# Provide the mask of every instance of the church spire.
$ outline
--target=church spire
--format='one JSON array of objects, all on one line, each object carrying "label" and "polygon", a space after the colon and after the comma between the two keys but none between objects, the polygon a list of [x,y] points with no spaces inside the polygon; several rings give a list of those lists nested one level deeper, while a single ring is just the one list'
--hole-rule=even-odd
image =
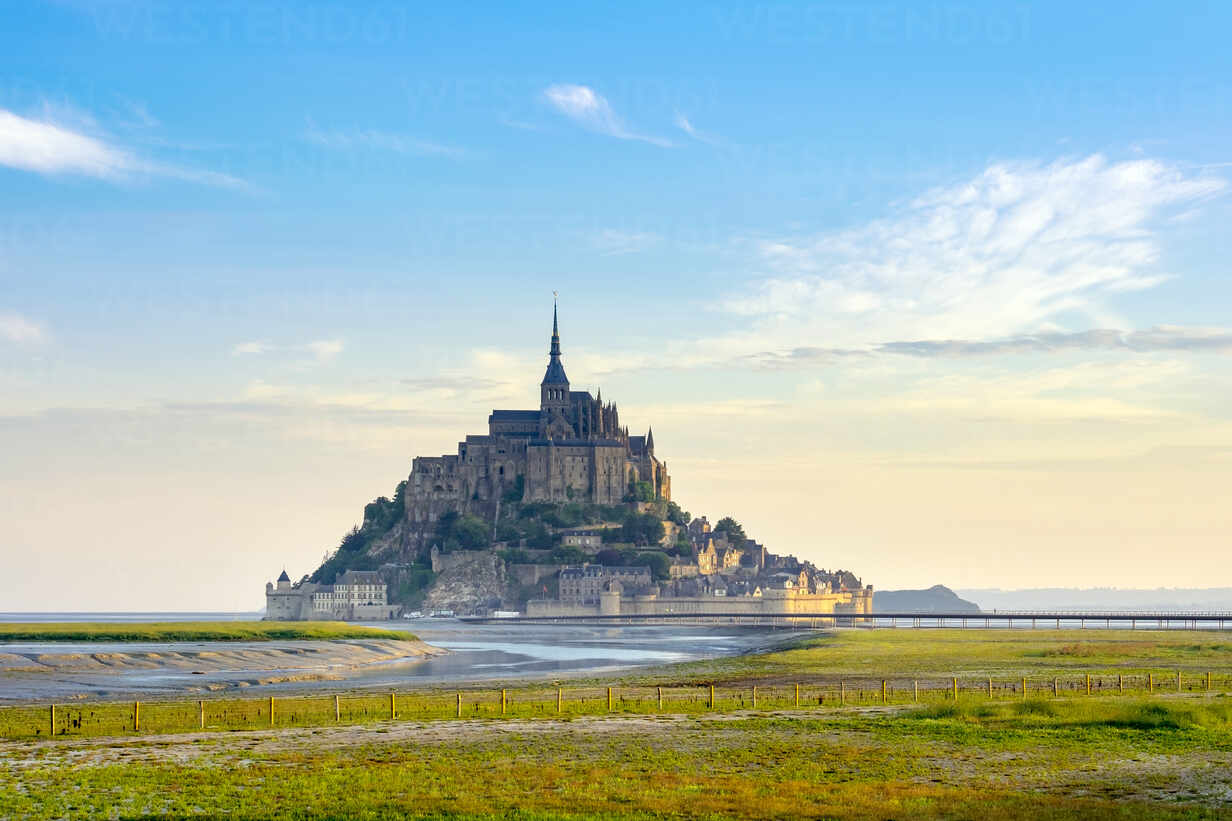
[{"label": "church spire", "polygon": [[568,380],[561,362],[561,351],[556,300],[554,291],[553,324],[550,351],[550,358],[542,385],[543,386],[563,386],[559,388],[552,388],[552,393],[544,393],[543,397],[544,401],[562,402],[568,400]]},{"label": "church spire", "polygon": [[654,448],[653,430],[651,425],[648,429],[648,433],[645,442],[647,452],[652,453]]},{"label": "church spire", "polygon": [[553,322],[553,328],[551,342],[550,354],[553,358],[557,358],[561,355],[559,333],[558,327],[557,302],[556,295],[554,291]]}]

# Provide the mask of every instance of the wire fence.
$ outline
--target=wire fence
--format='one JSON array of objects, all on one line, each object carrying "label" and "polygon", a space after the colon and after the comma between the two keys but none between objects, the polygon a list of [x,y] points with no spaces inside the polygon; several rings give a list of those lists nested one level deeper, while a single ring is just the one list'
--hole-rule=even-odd
[{"label": "wire fence", "polygon": [[181,732],[371,724],[380,721],[412,721],[519,718],[562,718],[613,713],[681,714],[751,710],[815,710],[830,707],[914,704],[977,698],[989,699],[1227,693],[1232,690],[1232,675],[1172,671],[1129,675],[1100,673],[1048,677],[988,678],[961,677],[916,679],[902,677],[838,679],[821,683],[732,686],[723,684],[661,687],[636,686],[550,687],[507,689],[466,689],[453,692],[375,692],[241,698],[28,705],[0,707],[0,739],[151,735]]}]

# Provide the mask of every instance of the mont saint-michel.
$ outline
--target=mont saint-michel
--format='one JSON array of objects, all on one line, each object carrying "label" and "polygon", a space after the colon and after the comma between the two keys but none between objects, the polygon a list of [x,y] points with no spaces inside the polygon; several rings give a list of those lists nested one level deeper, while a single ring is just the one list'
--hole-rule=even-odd
[{"label": "mont saint-michel", "polygon": [[488,433],[467,435],[454,454],[415,457],[408,480],[399,483],[392,498],[382,496],[365,506],[363,519],[314,572],[294,583],[285,571],[266,588],[268,618],[289,620],[386,618],[400,610],[427,610],[463,614],[514,611],[540,616],[684,613],[870,613],[873,589],[847,570],[826,570],[790,555],[777,555],[747,534],[734,516],[694,517],[674,500],[667,462],[658,456],[652,426],[636,436],[622,423],[616,402],[605,402],[600,392],[572,390],[564,365],[558,313],[554,305],[547,368],[540,383],[538,409],[494,409],[488,417]]}]

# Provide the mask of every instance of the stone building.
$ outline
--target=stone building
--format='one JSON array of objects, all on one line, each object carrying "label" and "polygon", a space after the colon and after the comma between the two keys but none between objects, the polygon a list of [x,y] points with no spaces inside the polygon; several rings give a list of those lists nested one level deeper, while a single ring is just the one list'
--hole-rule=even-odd
[{"label": "stone building", "polygon": [[559,531],[562,535],[562,544],[567,547],[573,547],[596,550],[602,546],[602,530],[594,529],[571,528]]},{"label": "stone building", "polygon": [[415,458],[405,495],[407,522],[421,537],[441,515],[451,511],[473,513],[491,522],[503,497],[529,502],[582,502],[609,505],[622,503],[637,483],[647,483],[656,499],[671,499],[671,485],[666,463],[656,458],[653,432],[633,437],[621,424],[617,406],[587,392],[572,390],[563,366],[557,312],[554,308],[548,366],[540,385],[540,405],[537,410],[495,409],[489,416],[487,434],[465,436],[456,454]]},{"label": "stone building", "polygon": [[267,611],[266,620],[382,620],[393,618],[400,608],[388,604],[386,585],[378,572],[349,570],[338,576],[333,585],[318,584],[308,581],[307,577],[293,585],[285,569],[274,583],[266,583]]},{"label": "stone building", "polygon": [[606,566],[595,564],[585,564],[580,566],[568,566],[561,569],[558,580],[560,601],[573,605],[588,606],[599,605],[602,591],[613,589],[612,581],[620,583],[614,587],[618,591],[648,591],[652,584],[652,577],[649,567]]}]

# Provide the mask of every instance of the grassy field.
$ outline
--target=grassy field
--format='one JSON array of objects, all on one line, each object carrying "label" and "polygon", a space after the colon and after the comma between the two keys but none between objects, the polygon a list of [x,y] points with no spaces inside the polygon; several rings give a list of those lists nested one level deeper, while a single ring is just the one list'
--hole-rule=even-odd
[{"label": "grassy field", "polygon": [[1107,679],[1120,675],[1142,680],[1147,674],[1174,679],[1178,670],[1192,679],[1210,672],[1225,677],[1232,672],[1232,634],[1214,631],[1078,630],[941,630],[881,629],[877,630],[847,630],[797,641],[774,653],[740,656],[674,666],[657,675],[637,674],[636,680],[646,684],[710,681],[736,685],[806,682],[831,683],[843,678],[887,678],[900,684],[907,679],[959,678],[977,680],[991,676],[1003,683],[1025,677],[1040,684],[1058,676],[1069,681],[1088,673]]},{"label": "grassy field", "polygon": [[[0,742],[0,814],[20,818],[100,817],[167,818],[198,815],[240,818],[783,818],[1232,819],[1232,643],[1216,633],[878,631],[843,631],[770,654],[686,664],[626,675],[614,684],[611,714],[606,689],[593,682],[571,682],[563,714],[557,714],[552,686],[507,687],[506,713],[501,716],[499,690],[489,686],[464,690],[464,720],[456,719],[456,694],[437,690],[398,695],[398,719],[390,720],[388,694],[349,694],[339,701],[352,712],[334,724],[332,699],[279,700],[275,729],[105,739],[82,737]],[[1086,695],[1086,677],[1168,676],[1180,671],[1183,685],[1121,693],[1110,685]],[[1021,677],[1048,684],[1043,692],[1020,692]],[[918,704],[911,690],[889,682],[928,683]],[[1050,695],[1052,677],[1083,684]],[[218,731],[252,724],[227,724],[220,715],[209,722]],[[657,706],[658,686],[669,688],[664,709]],[[956,677],[963,683],[957,700],[947,688]],[[793,699],[797,681],[806,695],[799,709]],[[836,686],[846,688],[847,704],[839,705]],[[229,699],[205,703],[221,711]],[[708,703],[712,683],[719,703]],[[1216,686],[1205,690],[1207,670]]]},{"label": "grassy field", "polygon": [[725,716],[616,717],[549,720],[377,723],[369,727],[174,736],[112,744],[0,744],[0,806],[13,818],[172,818],[196,815],[251,819],[302,818],[795,818],[1216,819],[1232,817],[1228,804],[1232,778],[1232,708],[1223,701],[1176,696],[1152,700],[1110,699],[974,703],[895,708],[845,708],[822,714],[753,711]]},{"label": "grassy field", "polygon": [[371,639],[418,640],[412,633],[359,626],[337,622],[170,622],[121,624],[117,623],[0,623],[0,651],[4,642],[170,642]]}]

